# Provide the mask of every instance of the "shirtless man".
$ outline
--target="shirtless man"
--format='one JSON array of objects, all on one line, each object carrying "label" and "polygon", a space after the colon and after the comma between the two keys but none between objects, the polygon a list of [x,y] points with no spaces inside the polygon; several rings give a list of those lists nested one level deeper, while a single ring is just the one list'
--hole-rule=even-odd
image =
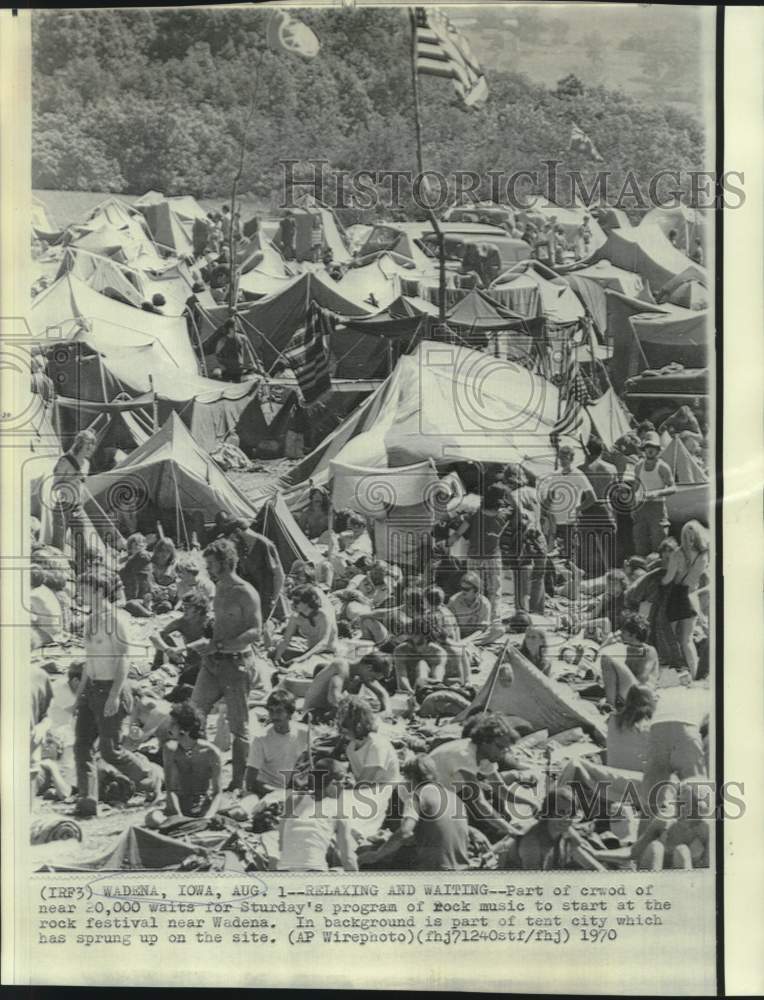
[{"label": "shirtless man", "polygon": [[260,598],[253,587],[236,574],[237,555],[233,542],[219,538],[207,547],[204,554],[208,574],[215,584],[213,636],[204,643],[196,643],[195,647],[204,657],[190,700],[206,715],[220,698],[224,698],[232,739],[232,779],[228,791],[242,788],[249,748],[249,735],[247,698],[255,665],[252,644],[260,640],[262,626]]},{"label": "shirtless man", "polygon": [[100,567],[81,576],[78,582],[82,603],[91,609],[85,637],[86,659],[76,696],[74,709],[76,713],[74,755],[76,764],[78,797],[74,812],[81,817],[96,816],[98,800],[97,772],[94,760],[93,747],[97,738],[101,758],[128,777],[138,789],[152,797],[156,790],[147,760],[122,748],[121,733],[123,723],[132,710],[132,696],[127,683],[130,641],[126,628],[126,614],[113,603],[117,590],[117,578]]},{"label": "shirtless man", "polygon": [[220,787],[221,765],[220,753],[215,746],[203,739],[205,720],[199,709],[190,702],[174,706],[170,712],[170,741],[163,747],[163,762],[167,800],[165,810],[168,816],[187,817],[211,817],[216,813],[220,803],[221,791]]},{"label": "shirtless man", "polygon": [[357,694],[365,687],[376,699],[383,715],[390,711],[390,696],[382,683],[389,680],[392,674],[392,667],[389,657],[377,652],[371,652],[363,657],[359,662],[351,664],[342,659],[334,659],[316,675],[304,696],[303,713],[317,713],[319,718],[333,717],[344,694]]}]

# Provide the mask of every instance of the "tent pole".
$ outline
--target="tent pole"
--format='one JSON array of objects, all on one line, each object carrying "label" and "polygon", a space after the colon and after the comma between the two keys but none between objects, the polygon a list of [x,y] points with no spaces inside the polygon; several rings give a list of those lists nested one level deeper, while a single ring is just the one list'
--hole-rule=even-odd
[{"label": "tent pole", "polygon": [[152,417],[153,431],[157,432],[159,423],[158,418],[158,404],[157,397],[154,386],[153,375],[149,374],[149,380],[152,397]]},{"label": "tent pole", "polygon": [[193,309],[189,309],[188,312],[194,332],[196,336],[197,345],[199,349],[200,357],[200,365],[202,370],[202,374],[206,377],[208,376],[208,371],[203,346],[199,329],[196,320]]},{"label": "tent pole", "polygon": [[[417,160],[417,167],[420,180],[420,191],[424,172],[421,129],[419,86],[417,67],[417,36],[416,11],[412,6],[409,10],[411,29],[411,48],[412,80]],[[445,242],[443,233],[432,209],[428,208],[427,213],[437,238],[439,263],[439,325],[444,328],[446,324],[446,311],[445,290],[446,286],[445,263]]]}]

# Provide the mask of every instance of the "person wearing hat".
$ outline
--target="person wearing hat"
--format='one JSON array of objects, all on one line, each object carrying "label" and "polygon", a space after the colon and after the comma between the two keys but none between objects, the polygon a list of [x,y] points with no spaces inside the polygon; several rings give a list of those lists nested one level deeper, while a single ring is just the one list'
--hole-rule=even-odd
[{"label": "person wearing hat", "polygon": [[661,449],[660,439],[656,431],[649,431],[642,437],[641,446],[643,457],[635,466],[634,475],[637,505],[632,515],[634,547],[636,555],[645,556],[658,549],[665,536],[668,519],[666,498],[675,493],[676,487],[670,466],[659,457]]}]

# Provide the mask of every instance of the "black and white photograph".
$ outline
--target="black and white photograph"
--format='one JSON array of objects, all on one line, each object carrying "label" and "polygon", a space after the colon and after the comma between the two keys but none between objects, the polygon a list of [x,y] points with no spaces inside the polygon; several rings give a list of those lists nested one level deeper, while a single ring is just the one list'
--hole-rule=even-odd
[{"label": "black and white photograph", "polygon": [[[147,884],[169,875],[228,876],[259,886],[283,872],[337,886],[350,873],[369,887],[384,872],[489,894],[533,872],[540,887],[596,884],[611,901],[559,904],[576,915],[539,917],[538,941],[616,942],[620,934],[660,933],[662,902],[638,911],[618,898],[665,884],[702,918],[705,969],[666,974],[663,992],[715,991],[714,931],[720,808],[741,803],[721,788],[717,693],[722,685],[719,636],[721,215],[745,203],[745,182],[717,154],[719,9],[701,5],[500,3],[433,7],[353,5],[43,9],[31,11],[31,218],[19,247],[30,259],[24,367],[32,392],[22,427],[23,489],[15,499],[30,658],[28,874],[87,873],[89,887],[122,873]],[[513,904],[471,903],[497,941],[526,941],[536,918],[507,916]],[[420,943],[466,943],[457,920],[428,918]],[[405,934],[415,919],[399,905],[397,918],[371,919],[363,933]],[[83,927],[99,946],[117,943],[115,918]]]}]

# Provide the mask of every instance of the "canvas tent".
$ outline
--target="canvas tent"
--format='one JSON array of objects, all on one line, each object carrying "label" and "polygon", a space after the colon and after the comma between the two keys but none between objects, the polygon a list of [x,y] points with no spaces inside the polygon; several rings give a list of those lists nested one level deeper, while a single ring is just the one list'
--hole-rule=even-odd
[{"label": "canvas tent", "polygon": [[[154,362],[161,357],[164,364],[179,369],[181,373],[197,375],[198,363],[189,338],[185,318],[162,316],[140,310],[112,299],[90,287],[72,273],[66,273],[33,300],[30,316],[33,337],[42,342],[84,341],[95,350],[105,353],[123,350],[128,347],[151,347]],[[150,373],[152,369],[148,366],[144,373]]]},{"label": "canvas tent", "polygon": [[567,273],[568,277],[580,277],[587,278],[595,282],[604,289],[610,289],[635,298],[639,297],[644,288],[644,283],[640,275],[616,266],[606,260],[601,260],[596,263],[585,267],[572,270]]},{"label": "canvas tent", "polygon": [[[554,451],[548,437],[558,417],[558,392],[552,384],[521,366],[460,346],[423,340],[411,355],[402,356],[387,380],[316,449],[293,469],[289,479],[296,484],[310,479],[324,483],[329,480],[331,460],[369,468],[406,466],[432,458],[440,466],[462,461],[487,462],[523,462],[541,475],[554,464]],[[586,416],[580,434],[588,439],[590,423]],[[580,453],[580,440],[562,437]]]},{"label": "canvas tent", "polygon": [[[604,259],[619,268],[639,274],[647,283],[654,294],[672,278],[686,270],[689,261],[681,250],[674,248],[658,225],[641,225],[627,229],[614,229],[608,235],[605,243],[601,246],[587,259],[586,264],[590,266]],[[705,275],[704,269],[699,270]]]},{"label": "canvas tent", "polygon": [[[540,313],[549,323],[557,325],[566,325],[578,323],[585,315],[584,307],[568,283],[553,271],[535,261],[526,261],[515,265],[497,278],[490,287],[489,294],[504,305],[504,293],[509,292],[510,302],[512,297],[512,287],[521,275],[526,285],[529,280],[536,285],[538,292],[538,306]],[[527,315],[526,311],[516,306],[509,306],[516,312]]]},{"label": "canvas tent", "polygon": [[546,199],[535,199],[532,207],[518,213],[518,220],[523,225],[527,222],[546,224],[555,220],[557,226],[563,229],[567,241],[574,241],[584,222],[584,217],[588,216],[588,223],[591,233],[590,249],[595,250],[606,242],[606,236],[598,222],[593,216],[591,210],[583,206],[561,207]]},{"label": "canvas tent", "polygon": [[700,239],[705,249],[707,235],[706,216],[700,210],[689,207],[682,203],[672,208],[656,206],[646,213],[637,228],[656,225],[668,238],[668,233],[675,230],[677,246],[682,250],[688,253],[694,248],[696,239]]},{"label": "canvas tent", "polygon": [[323,557],[318,549],[305,535],[287,506],[283,496],[278,494],[263,505],[259,511],[253,525],[254,529],[271,540],[275,545],[285,572],[288,574],[292,565],[297,559],[317,565]]},{"label": "canvas tent", "polygon": [[251,520],[255,513],[249,502],[225,476],[213,460],[195,440],[178,415],[173,412],[162,427],[148,440],[112,470],[89,477],[87,483],[90,493],[114,518],[120,530],[139,530],[142,521],[150,526],[155,518],[160,518],[177,540],[187,543],[197,525],[212,524],[219,510],[226,510],[234,516]]},{"label": "canvas tent", "polygon": [[587,406],[587,411],[591,420],[592,430],[599,438],[606,448],[610,449],[617,440],[631,430],[631,423],[629,414],[612,387],[608,387],[607,391],[594,403]]},{"label": "canvas tent", "polygon": [[157,203],[144,206],[142,210],[154,243],[162,253],[185,257],[193,254],[193,246],[190,234],[168,201],[162,201]]},{"label": "canvas tent", "polygon": [[579,726],[602,746],[606,741],[606,723],[594,704],[583,699],[569,686],[544,675],[514,645],[508,644],[504,654],[497,662],[483,686],[467,710],[456,718],[460,721],[475,712],[488,711],[524,719],[536,730],[547,730],[550,736]]}]

